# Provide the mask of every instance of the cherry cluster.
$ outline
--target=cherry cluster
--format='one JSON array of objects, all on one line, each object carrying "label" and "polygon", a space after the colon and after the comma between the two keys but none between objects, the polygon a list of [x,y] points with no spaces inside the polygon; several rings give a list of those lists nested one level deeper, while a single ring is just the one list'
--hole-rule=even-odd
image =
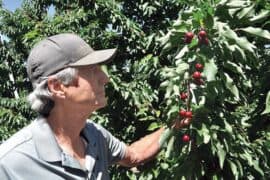
[{"label": "cherry cluster", "polygon": [[[183,120],[184,125],[190,124],[189,123],[191,120],[193,115],[191,110],[187,110],[181,109],[179,111],[179,116],[181,120]],[[181,93],[180,94],[180,99],[183,101],[188,101],[189,95],[189,93],[183,92]],[[183,143],[184,142],[188,142],[190,139],[189,135],[185,134],[184,135],[182,138]]]},{"label": "cherry cluster", "polygon": [[202,73],[201,72],[203,69],[203,65],[200,63],[196,63],[195,66],[196,70],[192,75],[193,79],[195,84],[200,85],[204,84],[202,77]]},{"label": "cherry cluster", "polygon": [[[193,114],[192,115],[192,110],[190,110],[189,99],[190,94],[189,85],[188,86],[188,92],[181,92],[180,95],[180,99],[183,101],[187,102],[187,110],[181,109],[179,111],[179,116],[181,120],[183,120],[184,125],[191,121]],[[192,74],[192,78],[193,82],[197,85],[201,85],[205,83],[204,82],[202,78],[202,72],[204,67],[203,64],[199,63],[196,63],[195,66],[195,70]],[[198,34],[197,37],[198,35],[199,44],[208,45],[209,45],[209,40],[207,36],[207,34],[205,30],[201,29]],[[187,32],[185,35],[184,39],[185,43],[189,44],[191,43],[194,36],[193,32]],[[184,134],[182,138],[183,143],[184,142],[188,142],[190,141],[190,137],[188,134]]]},{"label": "cherry cluster", "polygon": [[[207,36],[207,32],[205,30],[201,29],[198,34],[198,40],[199,44],[204,45],[209,45],[209,40]],[[184,41],[186,44],[190,44],[192,40],[194,37],[194,33],[192,32],[188,32],[186,33],[185,34]]]},{"label": "cherry cluster", "polygon": [[[203,83],[201,71],[203,70],[204,66],[200,63],[196,63],[195,66],[195,72],[193,72],[192,77],[193,80],[195,84],[200,85],[204,84]],[[187,110],[181,109],[179,111],[179,116],[181,120],[183,120],[184,125],[188,124],[191,120],[193,115],[191,110]],[[181,92],[179,96],[181,100],[187,102],[189,98],[189,92]],[[181,141],[186,142],[190,141],[190,138],[188,134],[184,134]],[[190,109],[188,104],[190,103],[187,103],[187,109]]]}]

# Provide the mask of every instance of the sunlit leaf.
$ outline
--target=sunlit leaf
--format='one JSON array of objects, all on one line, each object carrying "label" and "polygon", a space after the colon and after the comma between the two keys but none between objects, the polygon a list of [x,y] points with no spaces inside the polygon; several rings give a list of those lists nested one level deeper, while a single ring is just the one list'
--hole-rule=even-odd
[{"label": "sunlit leaf", "polygon": [[156,122],[154,122],[150,124],[147,130],[152,131],[160,127],[160,125]]},{"label": "sunlit leaf", "polygon": [[270,11],[268,10],[262,10],[260,13],[255,16],[254,16],[249,20],[254,23],[255,22],[257,22],[266,18],[270,15]]},{"label": "sunlit leaf", "polygon": [[172,136],[169,141],[167,147],[167,149],[165,153],[165,157],[168,158],[172,155],[171,154],[174,150],[174,148],[175,136]]},{"label": "sunlit leaf", "polygon": [[238,172],[236,164],[230,160],[227,160],[230,166],[232,172],[237,178],[238,176]]},{"label": "sunlit leaf", "polygon": [[265,109],[262,113],[262,114],[266,114],[270,113],[270,90],[267,94],[265,105]]},{"label": "sunlit leaf", "polygon": [[263,28],[248,27],[247,28],[243,28],[240,30],[242,30],[249,33],[253,35],[259,36],[270,40],[270,35],[269,31],[265,30],[261,29]]},{"label": "sunlit leaf", "polygon": [[203,73],[207,80],[208,81],[214,81],[216,78],[215,77],[217,73],[218,68],[217,67],[213,59],[211,59],[211,60],[205,63],[205,67]]},{"label": "sunlit leaf", "polygon": [[255,11],[254,10],[255,3],[250,6],[245,8],[241,8],[243,9],[238,13],[237,12],[237,16],[240,20],[241,19],[247,16],[247,17],[251,16],[251,13]]},{"label": "sunlit leaf", "polygon": [[226,155],[226,153],[224,149],[221,145],[221,144],[218,143],[216,146],[217,146],[217,152],[219,160],[219,164],[222,170],[223,167]]},{"label": "sunlit leaf", "polygon": [[239,100],[239,91],[237,87],[236,88],[236,84],[235,86],[233,80],[227,73],[224,73],[224,74],[226,78],[226,84],[225,82],[226,87],[230,90],[233,95],[235,96],[236,100]]},{"label": "sunlit leaf", "polygon": [[185,54],[185,52],[186,54],[189,50],[187,45],[185,45],[176,56],[175,58],[178,59],[182,58]]}]

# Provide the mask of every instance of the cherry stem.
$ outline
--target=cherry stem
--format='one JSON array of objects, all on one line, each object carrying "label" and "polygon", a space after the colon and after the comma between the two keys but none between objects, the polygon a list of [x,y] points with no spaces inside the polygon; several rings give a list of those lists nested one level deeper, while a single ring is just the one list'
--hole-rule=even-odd
[{"label": "cherry stem", "polygon": [[187,83],[187,96],[186,107],[187,111],[190,111],[190,105],[191,99],[190,94],[191,96],[190,87],[190,80],[188,80]]}]

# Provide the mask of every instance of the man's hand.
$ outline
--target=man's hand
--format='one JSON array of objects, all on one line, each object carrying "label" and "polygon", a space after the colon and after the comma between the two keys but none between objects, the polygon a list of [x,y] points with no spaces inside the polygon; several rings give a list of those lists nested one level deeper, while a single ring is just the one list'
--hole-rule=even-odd
[{"label": "man's hand", "polygon": [[[186,118],[180,119],[180,118],[175,120],[171,126],[171,128],[167,128],[163,127],[154,132],[127,146],[127,148],[125,156],[120,162],[117,162],[121,165],[131,167],[144,163],[154,158],[158,153],[163,145],[163,144],[172,133],[171,133],[173,129],[176,130],[189,126],[192,120],[192,118]],[[167,133],[171,134],[169,135],[165,139],[161,140],[161,137],[163,133]]]}]

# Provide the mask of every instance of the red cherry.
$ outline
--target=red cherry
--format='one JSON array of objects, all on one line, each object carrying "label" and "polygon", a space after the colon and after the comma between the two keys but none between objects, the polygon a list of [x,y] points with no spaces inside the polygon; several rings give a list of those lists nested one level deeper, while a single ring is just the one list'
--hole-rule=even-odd
[{"label": "red cherry", "polygon": [[185,136],[184,134],[182,138],[183,142],[187,142],[191,140],[190,139],[189,135],[185,134]]},{"label": "red cherry", "polygon": [[199,44],[204,45],[209,45],[209,39],[207,38],[199,38]]},{"label": "red cherry", "polygon": [[203,69],[203,65],[199,63],[196,63],[195,66],[196,70],[202,70]]},{"label": "red cherry", "polygon": [[184,110],[180,110],[179,113],[180,116],[182,117],[186,117],[186,111]]},{"label": "red cherry", "polygon": [[185,117],[190,118],[192,118],[192,112],[190,111],[186,111],[185,116]]},{"label": "red cherry", "polygon": [[199,85],[203,85],[204,83],[205,82],[201,79],[195,79],[194,83],[195,81],[195,84]]},{"label": "red cherry", "polygon": [[199,38],[204,39],[208,36],[207,35],[206,31],[202,30],[198,33]]},{"label": "red cherry", "polygon": [[188,97],[186,93],[184,92],[183,91],[180,95],[180,99],[183,100],[184,100]]},{"label": "red cherry", "polygon": [[209,39],[207,38],[203,39],[202,38],[202,43],[206,45],[209,45]]},{"label": "red cherry", "polygon": [[201,77],[201,73],[199,71],[195,71],[192,76],[194,79],[200,79]]},{"label": "red cherry", "polygon": [[195,35],[191,32],[187,32],[185,35],[184,42],[189,44],[189,42],[190,44],[192,40],[194,36]]}]

